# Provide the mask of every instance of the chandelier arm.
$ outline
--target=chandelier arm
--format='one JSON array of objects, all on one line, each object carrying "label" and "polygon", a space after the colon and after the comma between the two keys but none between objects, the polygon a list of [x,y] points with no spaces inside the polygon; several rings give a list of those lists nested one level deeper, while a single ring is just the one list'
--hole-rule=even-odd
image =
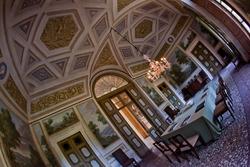
[{"label": "chandelier arm", "polygon": [[110,34],[112,30],[115,32],[125,40],[135,48],[137,52],[141,54],[143,57],[144,53],[141,51],[132,43],[124,36],[122,34],[112,27],[111,26],[110,32]]},{"label": "chandelier arm", "polygon": [[165,70],[170,68],[170,64],[165,57],[162,57],[159,61],[155,60],[151,60],[148,56],[141,51],[137,47],[118,31],[112,27],[111,28],[109,33],[111,34],[112,30],[116,33],[131,45],[134,47],[137,52],[143,56],[143,58],[149,62],[149,70],[146,75],[149,80],[153,82],[154,81],[160,78],[161,75]]}]

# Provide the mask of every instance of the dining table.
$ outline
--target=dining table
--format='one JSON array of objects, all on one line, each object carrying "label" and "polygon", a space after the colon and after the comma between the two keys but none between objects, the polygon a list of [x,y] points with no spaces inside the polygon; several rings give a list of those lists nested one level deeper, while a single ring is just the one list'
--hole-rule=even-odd
[{"label": "dining table", "polygon": [[206,85],[198,92],[194,96],[180,111],[168,128],[165,130],[161,136],[163,140],[168,141],[168,139],[178,134],[180,134],[187,138],[197,134],[201,137],[203,142],[207,143],[213,140],[217,140],[221,133],[220,127],[218,123],[214,118],[214,113],[216,106],[216,98],[217,94],[216,93],[219,86],[218,79],[214,79]]}]

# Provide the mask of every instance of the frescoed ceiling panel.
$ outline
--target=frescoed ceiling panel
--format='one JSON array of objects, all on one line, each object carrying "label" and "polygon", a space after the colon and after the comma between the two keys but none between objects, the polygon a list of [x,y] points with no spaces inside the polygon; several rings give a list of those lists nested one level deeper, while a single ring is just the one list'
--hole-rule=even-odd
[{"label": "frescoed ceiling panel", "polygon": [[[67,87],[67,83],[71,83],[72,81],[86,76],[91,77],[91,72],[101,68],[102,69],[108,68],[112,65],[121,68],[126,71],[131,75],[138,73],[138,70],[130,70],[131,67],[144,61],[142,55],[136,51],[137,49],[155,59],[162,42],[181,13],[176,10],[166,1],[158,0],[144,0],[140,1],[130,0],[48,0],[23,0],[10,2],[5,0],[5,27],[12,60],[15,68],[26,92],[32,98],[38,98],[45,92],[47,93],[56,87],[57,89]],[[118,35],[111,28],[122,34],[125,38]],[[135,49],[127,40],[128,40],[137,47]]]}]

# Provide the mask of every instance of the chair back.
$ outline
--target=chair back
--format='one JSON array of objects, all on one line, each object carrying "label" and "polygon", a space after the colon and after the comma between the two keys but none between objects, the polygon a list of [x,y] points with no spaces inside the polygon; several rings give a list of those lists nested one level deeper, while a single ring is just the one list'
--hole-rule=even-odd
[{"label": "chair back", "polygon": [[120,149],[118,149],[114,152],[112,154],[119,163],[123,166],[127,166],[133,162],[122,150],[123,149],[118,148]]},{"label": "chair back", "polygon": [[174,119],[177,114],[177,111],[173,110],[172,109],[170,106],[167,106],[164,110],[169,116],[172,120]]},{"label": "chair back", "polygon": [[186,139],[185,137],[180,134],[178,134],[170,138],[169,139],[169,140],[175,147],[180,149],[181,148],[187,146],[191,147],[189,148],[193,147]]}]

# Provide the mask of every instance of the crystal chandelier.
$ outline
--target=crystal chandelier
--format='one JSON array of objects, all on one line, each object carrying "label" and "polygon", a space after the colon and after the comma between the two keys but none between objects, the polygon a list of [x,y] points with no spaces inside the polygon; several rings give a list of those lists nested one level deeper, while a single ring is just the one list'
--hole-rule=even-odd
[{"label": "crystal chandelier", "polygon": [[149,69],[146,75],[146,76],[149,80],[153,82],[154,81],[160,78],[161,74],[166,70],[170,68],[170,64],[165,57],[162,57],[160,60],[160,61],[148,59],[150,58],[146,55],[144,55],[144,59],[148,61],[149,63]]},{"label": "crystal chandelier", "polygon": [[165,57],[162,57],[159,61],[155,60],[151,60],[148,56],[143,53],[133,44],[124,36],[119,32],[115,29],[111,27],[110,32],[111,33],[112,29],[115,32],[130,44],[135,48],[137,52],[143,56],[143,58],[149,62],[149,69],[146,75],[147,78],[152,82],[160,78],[161,74],[166,70],[170,68],[170,64]]}]

